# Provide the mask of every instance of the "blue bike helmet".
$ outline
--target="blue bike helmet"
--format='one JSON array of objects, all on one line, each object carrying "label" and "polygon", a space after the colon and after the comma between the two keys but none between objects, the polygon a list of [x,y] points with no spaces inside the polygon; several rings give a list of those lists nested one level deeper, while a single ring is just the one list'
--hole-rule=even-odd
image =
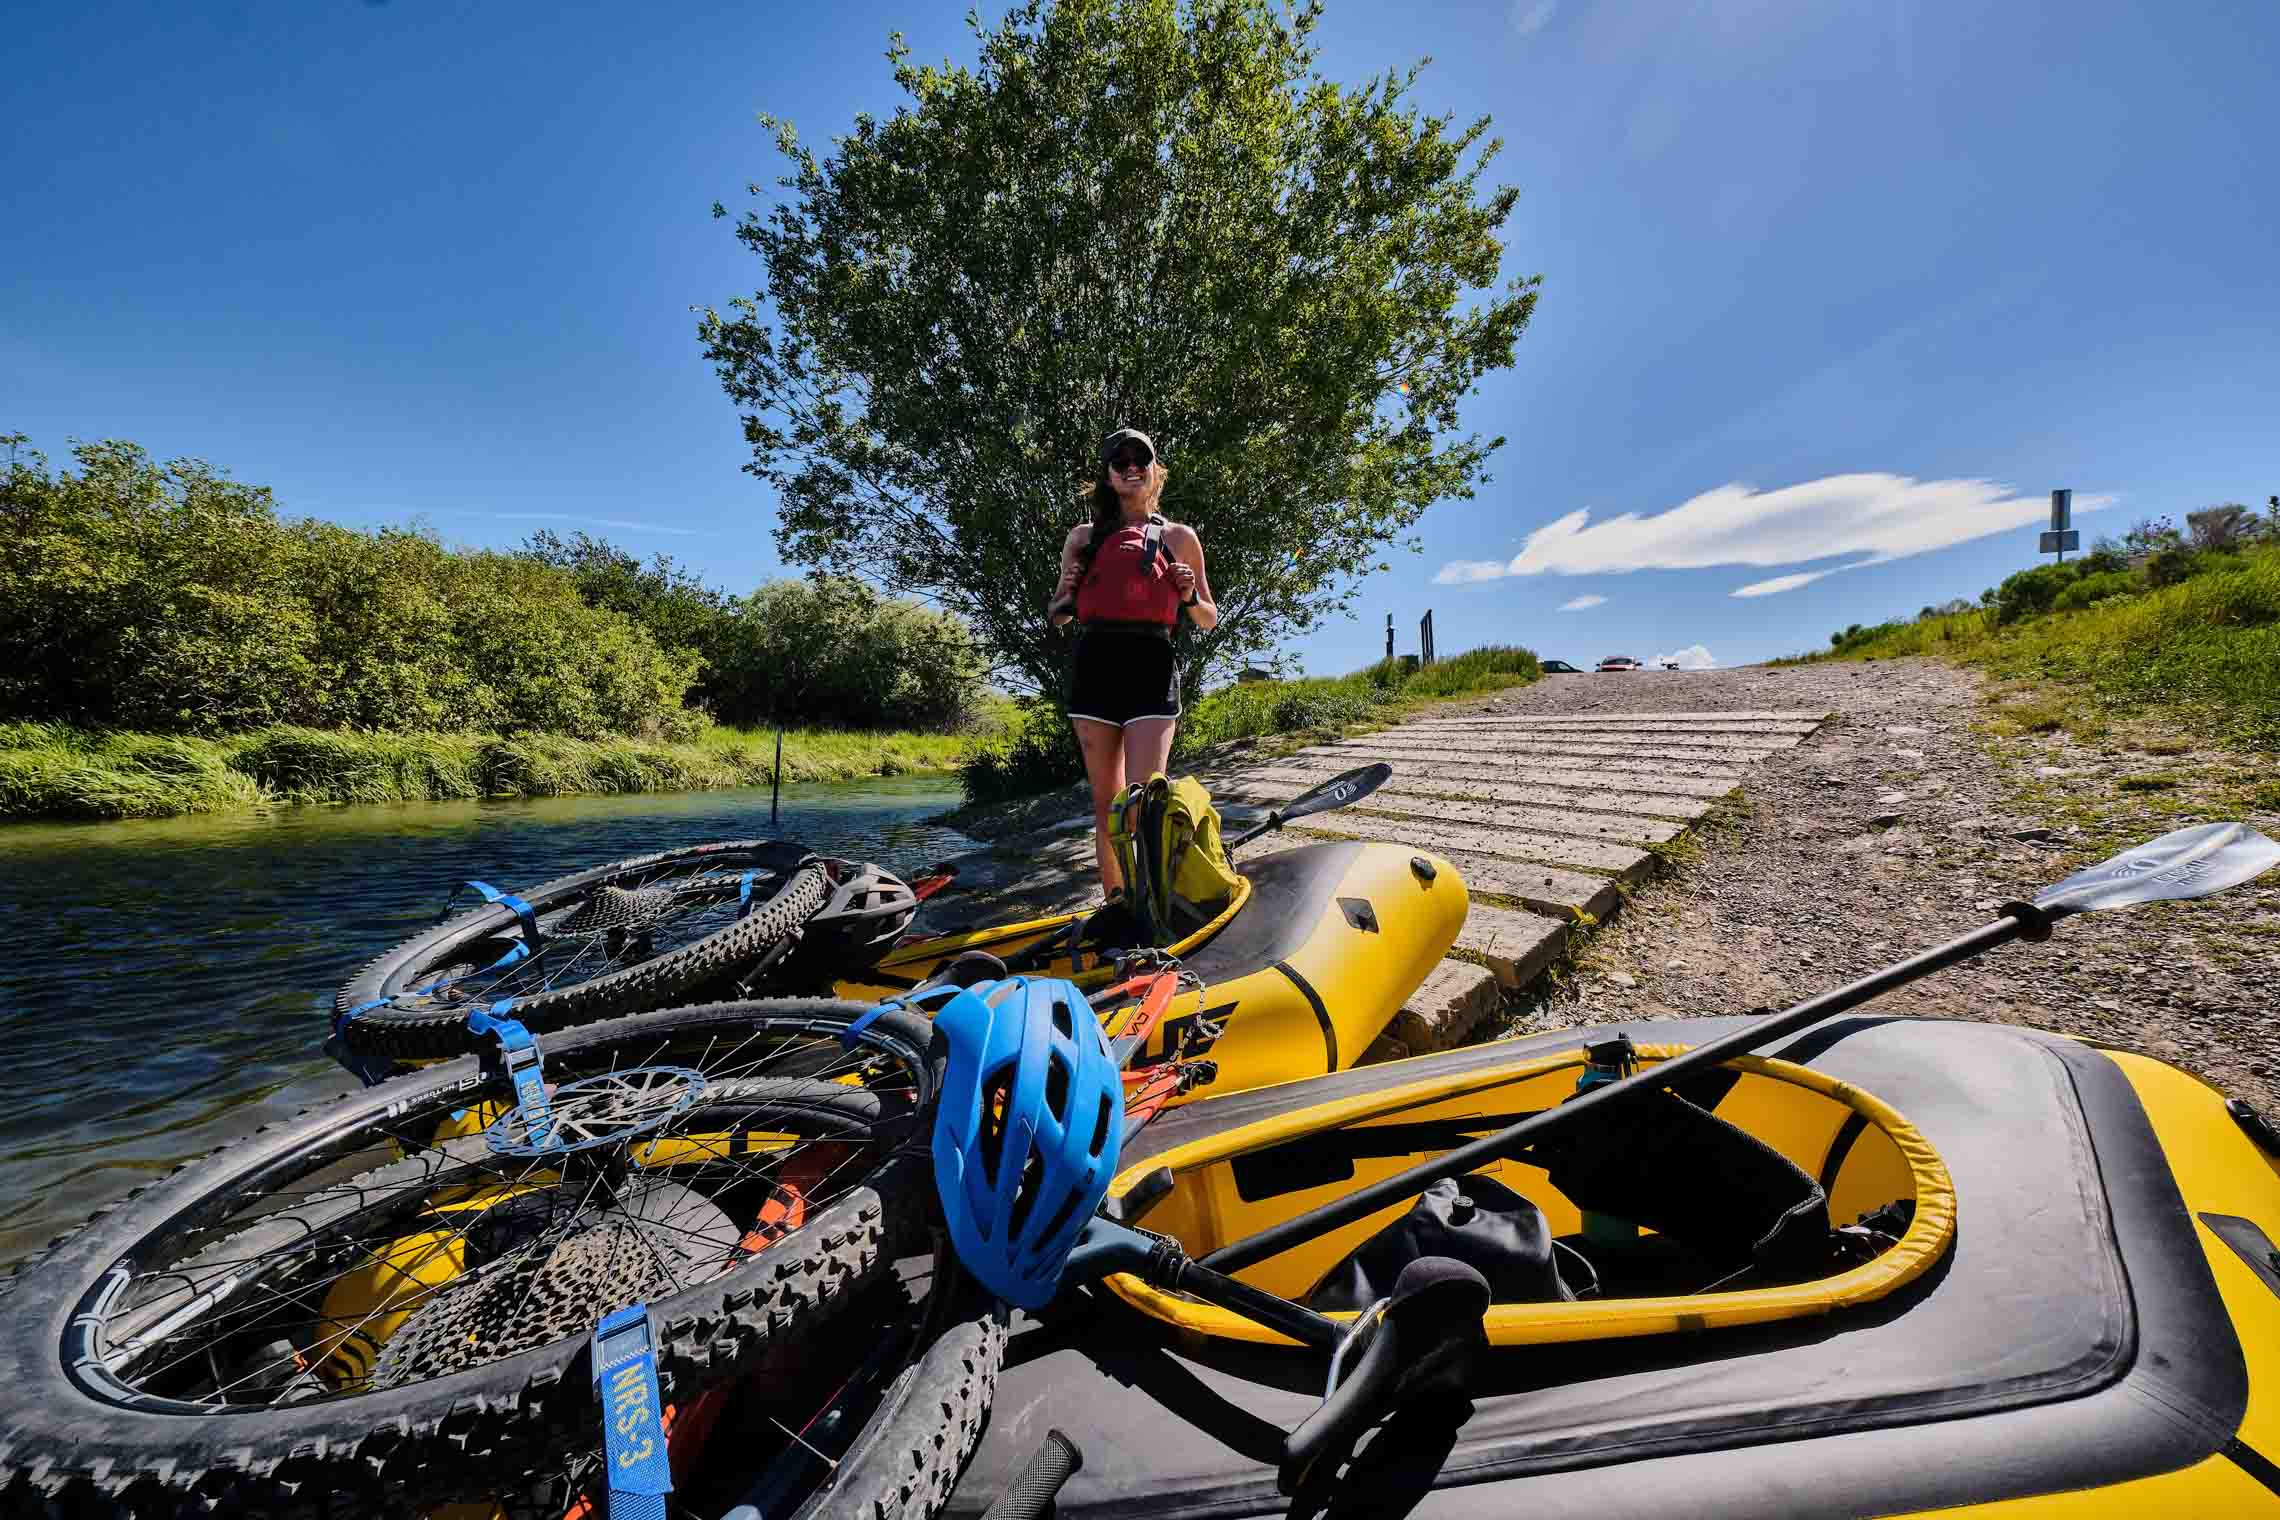
[{"label": "blue bike helmet", "polygon": [[931,1016],[948,1045],[932,1147],[938,1192],[953,1242],[966,1268],[1002,1300],[1033,1310],[1049,1302],[1079,1234],[1102,1200],[1116,1169],[1124,1121],[1123,1089],[1098,1019],[1079,989],[1067,980],[1014,978],[924,989],[904,1001]]}]

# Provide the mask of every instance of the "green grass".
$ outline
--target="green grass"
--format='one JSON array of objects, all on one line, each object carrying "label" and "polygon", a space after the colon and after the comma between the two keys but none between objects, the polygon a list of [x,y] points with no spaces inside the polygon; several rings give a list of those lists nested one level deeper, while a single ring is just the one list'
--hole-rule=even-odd
[{"label": "green grass", "polygon": [[1839,652],[1777,663],[1930,655],[1957,658],[1983,667],[1996,677],[2032,684],[2035,700],[1998,711],[1997,720],[2015,732],[2050,731],[2037,725],[2054,716],[2052,727],[2096,726],[2097,718],[2155,713],[2178,718],[2214,739],[2240,749],[2280,751],[2280,546],[2250,550],[2175,585],[2031,618],[1998,630],[1986,614],[1976,611],[1889,626]]},{"label": "green grass", "polygon": [[1202,698],[1183,721],[1180,740],[1183,752],[1239,738],[1256,738],[1342,727],[1353,723],[1389,721],[1421,706],[1527,684],[1540,677],[1540,666],[1534,652],[1510,646],[1485,646],[1429,665],[1407,670],[1398,662],[1382,662],[1342,676],[1238,683]]},{"label": "green grass", "polygon": [[[115,819],[226,811],[273,804],[356,803],[711,789],[766,784],[773,778],[775,732],[713,727],[686,744],[619,739],[589,741],[551,735],[367,734],[278,726],[227,738],[205,739],[80,730],[50,722],[0,723],[0,819]],[[954,770],[976,735],[790,730],[784,739],[783,780],[830,780]],[[993,704],[981,733],[990,735],[1003,720],[1003,704]]]}]

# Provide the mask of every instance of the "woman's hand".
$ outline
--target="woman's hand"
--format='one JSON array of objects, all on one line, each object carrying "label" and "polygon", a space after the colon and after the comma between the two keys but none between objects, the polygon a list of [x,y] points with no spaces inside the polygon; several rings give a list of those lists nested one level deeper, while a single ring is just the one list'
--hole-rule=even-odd
[{"label": "woman's hand", "polygon": [[1060,574],[1054,591],[1048,601],[1047,616],[1050,626],[1059,627],[1071,621],[1074,615],[1073,601],[1079,577],[1079,551],[1090,535],[1089,524],[1079,524],[1065,537],[1061,558]]},{"label": "woman's hand", "polygon": [[1179,592],[1183,605],[1183,616],[1201,631],[1216,627],[1218,614],[1209,582],[1200,540],[1191,527],[1176,523],[1169,526],[1165,542],[1172,553],[1168,572]]}]

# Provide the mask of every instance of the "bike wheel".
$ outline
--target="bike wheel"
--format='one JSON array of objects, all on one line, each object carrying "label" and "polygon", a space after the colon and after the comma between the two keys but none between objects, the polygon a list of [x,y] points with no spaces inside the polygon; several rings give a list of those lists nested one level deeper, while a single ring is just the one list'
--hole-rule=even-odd
[{"label": "bike wheel", "polygon": [[865,1005],[824,999],[677,1009],[578,1028],[547,1041],[559,1132],[580,1148],[534,1151],[516,1125],[510,1091],[467,1059],[355,1096],[219,1152],[103,1214],[16,1275],[0,1323],[0,1510],[147,1517],[230,1510],[346,1517],[403,1513],[465,1493],[471,1474],[533,1473],[594,1438],[593,1399],[583,1356],[593,1321],[625,1302],[652,1304],[661,1389],[683,1399],[731,1377],[768,1347],[813,1334],[913,1246],[925,1250],[930,1187],[922,1149],[939,1071],[924,1018],[885,1011],[846,1042]]},{"label": "bike wheel", "polygon": [[[861,1337],[820,1336],[776,1346],[733,1386],[714,1389],[667,1421],[675,1491],[665,1499],[665,1520],[929,1520],[941,1511],[984,1429],[1006,1343],[1006,1311],[962,1271],[944,1236],[932,1258],[905,1258],[898,1275],[847,1312],[867,1332]],[[462,1508],[430,1512],[425,1520],[599,1520],[608,1507],[604,1455],[595,1444],[536,1481],[490,1487]],[[687,1443],[680,1419],[698,1426]]]},{"label": "bike wheel", "polygon": [[960,1271],[956,1287],[946,1285],[922,1338],[823,1483],[793,1512],[793,1520],[846,1516],[870,1520],[930,1520],[941,1511],[980,1438],[991,1407],[1007,1341],[1007,1311]]},{"label": "bike wheel", "polygon": [[722,988],[791,946],[802,924],[823,904],[828,887],[824,866],[798,846],[770,841],[726,841],[636,857],[581,871],[519,894],[532,911],[530,923],[505,902],[485,905],[440,924],[374,959],[335,995],[335,1014],[342,1038],[358,1055],[382,1062],[427,1060],[463,1054],[473,1048],[464,1021],[469,1009],[511,1000],[513,1017],[536,1033],[661,1007],[701,989]]}]

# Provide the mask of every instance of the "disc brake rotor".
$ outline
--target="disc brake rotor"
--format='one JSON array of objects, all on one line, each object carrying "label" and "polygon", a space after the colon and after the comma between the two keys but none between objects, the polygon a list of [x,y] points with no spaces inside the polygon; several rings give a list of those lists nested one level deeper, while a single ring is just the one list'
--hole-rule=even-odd
[{"label": "disc brake rotor", "polygon": [[686,1111],[706,1091],[706,1078],[691,1068],[650,1065],[565,1083],[551,1092],[545,1116],[536,1126],[520,1106],[506,1112],[485,1130],[486,1143],[496,1155],[533,1158],[624,1142],[660,1128]]}]

